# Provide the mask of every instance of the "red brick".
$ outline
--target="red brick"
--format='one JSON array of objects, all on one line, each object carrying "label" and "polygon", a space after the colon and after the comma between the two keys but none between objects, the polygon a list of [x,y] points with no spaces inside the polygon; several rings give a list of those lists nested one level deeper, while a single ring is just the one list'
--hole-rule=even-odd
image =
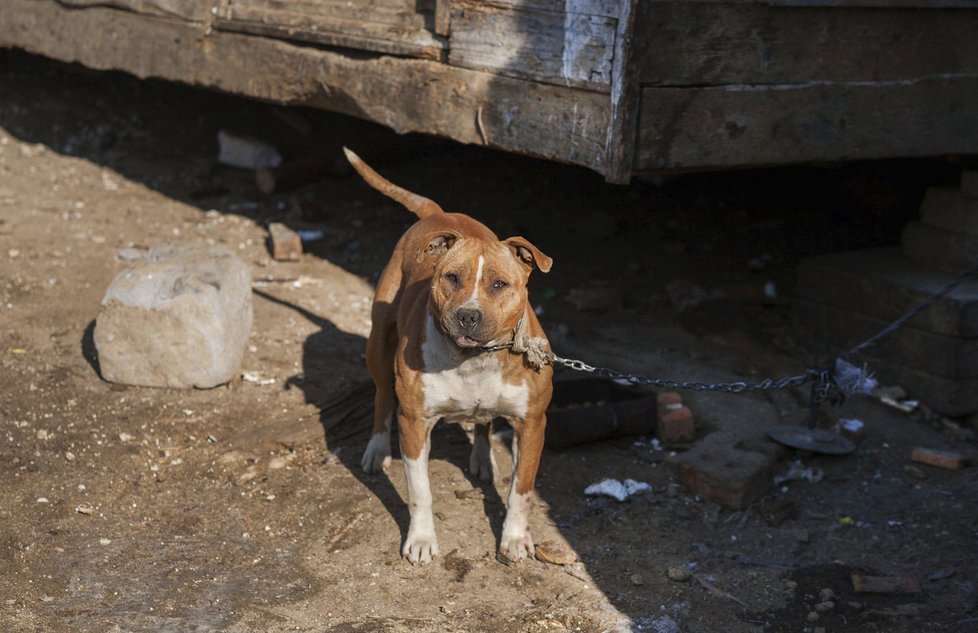
[{"label": "red brick", "polygon": [[683,407],[681,394],[675,392],[662,392],[657,394],[656,398],[657,408],[659,416],[663,416],[666,412]]},{"label": "red brick", "polygon": [[695,435],[695,418],[692,412],[686,407],[680,405],[677,409],[668,410],[658,418],[657,435],[664,445],[678,444],[691,442]]},{"label": "red brick", "polygon": [[271,223],[269,226],[269,247],[273,258],[278,261],[294,261],[299,259],[302,252],[302,244],[299,235],[283,224],[279,223]]},{"label": "red brick", "polygon": [[951,470],[959,470],[964,466],[966,459],[964,455],[951,451],[938,450],[919,447],[912,450],[911,460],[916,462]]}]

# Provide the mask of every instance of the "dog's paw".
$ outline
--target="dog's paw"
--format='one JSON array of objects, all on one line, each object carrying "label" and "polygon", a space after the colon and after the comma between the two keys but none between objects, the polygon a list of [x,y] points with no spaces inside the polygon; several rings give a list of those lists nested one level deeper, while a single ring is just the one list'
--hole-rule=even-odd
[{"label": "dog's paw", "polygon": [[361,460],[361,466],[363,471],[368,474],[372,474],[380,472],[389,466],[391,459],[391,449],[390,434],[383,432],[372,436],[365,450]]},{"label": "dog's paw", "polygon": [[490,482],[494,481],[496,473],[496,467],[490,445],[485,441],[479,441],[478,438],[473,445],[470,457],[469,469],[470,473],[481,481]]},{"label": "dog's paw", "polygon": [[521,533],[508,535],[504,532],[498,553],[500,557],[511,563],[518,562],[534,555],[534,545],[529,531],[524,531]]},{"label": "dog's paw", "polygon": [[420,534],[412,535],[410,532],[402,550],[402,556],[408,560],[412,565],[426,565],[430,563],[433,557],[438,555],[439,551],[436,537],[433,533],[429,534]]}]

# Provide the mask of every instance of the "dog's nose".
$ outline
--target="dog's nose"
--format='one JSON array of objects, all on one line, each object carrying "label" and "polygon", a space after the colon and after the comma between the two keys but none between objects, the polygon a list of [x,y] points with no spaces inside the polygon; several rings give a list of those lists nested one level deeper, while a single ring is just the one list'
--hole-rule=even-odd
[{"label": "dog's nose", "polygon": [[463,329],[471,331],[478,327],[483,322],[483,314],[481,310],[475,309],[458,309],[455,314],[455,318]]}]

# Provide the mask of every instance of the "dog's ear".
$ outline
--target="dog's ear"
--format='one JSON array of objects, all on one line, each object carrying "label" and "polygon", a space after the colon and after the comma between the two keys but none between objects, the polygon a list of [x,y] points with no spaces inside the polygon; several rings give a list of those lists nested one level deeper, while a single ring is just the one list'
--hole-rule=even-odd
[{"label": "dog's ear", "polygon": [[416,261],[420,261],[426,257],[437,257],[442,255],[454,246],[455,243],[460,236],[460,234],[454,231],[445,231],[443,230],[429,234],[423,242],[425,245],[418,249]]},{"label": "dog's ear", "polygon": [[517,259],[522,263],[530,268],[538,268],[541,272],[546,273],[550,270],[553,262],[551,258],[544,254],[536,247],[523,237],[512,237],[503,241],[512,251]]}]

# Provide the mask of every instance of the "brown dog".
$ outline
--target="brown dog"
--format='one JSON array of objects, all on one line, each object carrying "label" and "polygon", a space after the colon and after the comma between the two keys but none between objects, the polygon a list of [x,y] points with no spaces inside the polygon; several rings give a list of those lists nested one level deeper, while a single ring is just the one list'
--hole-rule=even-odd
[{"label": "brown dog", "polygon": [[371,474],[380,470],[391,460],[390,430],[396,403],[401,452],[406,474],[410,525],[402,553],[412,564],[429,562],[439,552],[434,528],[428,466],[431,428],[440,420],[474,422],[477,428],[470,458],[470,472],[484,480],[492,480],[495,470],[489,439],[491,420],[504,416],[514,428],[512,483],[499,551],[506,558],[515,562],[535,553],[528,527],[529,498],[533,489],[544,438],[545,412],[552,395],[552,367],[545,361],[550,347],[527,297],[526,283],[533,268],[548,272],[553,261],[521,236],[500,241],[490,229],[466,215],[444,212],[436,203],[398,187],[381,177],[349,150],[345,150],[350,163],[371,186],[404,205],[419,217],[398,242],[378,282],[372,310],[372,327],[366,349],[367,364],[376,387],[373,433],[362,459],[363,470]]}]

